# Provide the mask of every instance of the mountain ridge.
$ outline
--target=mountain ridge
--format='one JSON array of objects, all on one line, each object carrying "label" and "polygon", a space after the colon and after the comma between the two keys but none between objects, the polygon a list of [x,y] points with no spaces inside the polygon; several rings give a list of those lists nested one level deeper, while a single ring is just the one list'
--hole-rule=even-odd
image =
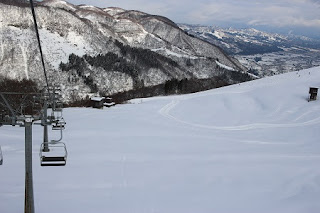
[{"label": "mountain ridge", "polygon": [[285,35],[274,33],[265,32],[252,28],[246,29],[224,28],[213,26],[182,24],[178,24],[180,28],[190,35],[203,39],[222,48],[226,52],[236,58],[253,73],[261,77],[293,71],[298,71],[316,66],[320,66],[320,40],[291,34]]},{"label": "mountain ridge", "polygon": [[[126,91],[134,89],[135,82],[143,81],[145,86],[153,86],[164,83],[168,80],[176,79],[180,80],[186,78],[204,79],[222,75],[232,69],[245,74],[246,70],[237,60],[227,55],[218,47],[202,40],[189,36],[168,18],[133,10],[128,11],[116,7],[100,8],[88,5],[75,5],[59,0],[45,0],[36,4],[36,10],[41,40],[45,56],[45,61],[49,71],[49,75],[54,83],[61,84],[65,91],[64,97],[67,101],[72,90],[78,90],[81,98],[92,94],[90,87],[83,81],[83,76],[79,75],[80,71],[75,70],[67,72],[61,70],[60,65],[69,63],[69,55],[74,54],[80,57],[89,56],[106,55],[111,52],[119,56],[119,60],[124,59],[136,69],[137,74],[135,78],[121,71],[92,66],[88,63],[84,63],[87,76],[92,76],[93,83],[97,85],[97,93],[104,91],[108,94]],[[41,85],[41,65],[38,60],[38,53],[33,30],[33,24],[29,8],[25,6],[15,6],[11,1],[11,5],[0,3],[0,8],[2,12],[0,16],[2,36],[1,38],[0,75],[10,78],[19,78],[36,79]],[[158,67],[147,67],[136,63],[144,53],[138,49],[150,50],[156,54],[150,54],[150,60],[162,61],[161,57],[165,57],[176,62],[177,66],[165,63]],[[116,41],[135,50],[130,52],[139,55],[126,55]],[[239,82],[235,79],[226,79],[228,83]],[[230,66],[231,69],[223,69]]]}]

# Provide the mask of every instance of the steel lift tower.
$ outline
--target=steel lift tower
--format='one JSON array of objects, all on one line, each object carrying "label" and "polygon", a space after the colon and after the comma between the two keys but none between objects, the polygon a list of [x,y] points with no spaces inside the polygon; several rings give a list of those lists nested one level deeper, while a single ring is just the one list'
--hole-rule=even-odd
[{"label": "steel lift tower", "polygon": [[[62,142],[62,131],[64,130],[66,122],[64,120],[62,116],[62,106],[60,90],[57,85],[49,85],[41,45],[36,18],[33,2],[34,1],[30,0],[30,5],[34,21],[35,30],[37,38],[45,78],[46,86],[43,91],[27,92],[23,93],[22,91],[15,92],[11,91],[0,91],[0,128],[2,125],[19,126],[25,128],[25,202],[24,213],[35,213],[34,204],[33,182],[32,165],[32,128],[33,124],[43,125],[44,129],[44,133],[43,142],[40,149],[40,158],[41,166],[66,166],[67,152],[66,145]],[[59,130],[61,133],[60,139],[48,141],[48,126],[52,126],[52,130]],[[0,165],[3,165],[3,154],[0,146]],[[51,114],[48,116],[48,108],[51,109]]]},{"label": "steel lift tower", "polygon": [[[33,179],[32,168],[32,128],[33,124],[44,126],[44,141],[41,146],[40,151],[40,158],[41,166],[62,166],[66,165],[67,155],[67,150],[65,144],[61,142],[62,134],[60,140],[54,141],[56,140],[48,141],[47,127],[51,125],[53,129],[62,131],[65,127],[65,122],[62,116],[62,109],[59,105],[60,101],[50,93],[26,93],[4,92],[0,92],[0,126],[5,125],[25,127],[25,213],[34,213]],[[2,164],[3,160],[1,149],[0,150],[0,165]],[[48,106],[51,108],[51,116],[47,115]]]}]

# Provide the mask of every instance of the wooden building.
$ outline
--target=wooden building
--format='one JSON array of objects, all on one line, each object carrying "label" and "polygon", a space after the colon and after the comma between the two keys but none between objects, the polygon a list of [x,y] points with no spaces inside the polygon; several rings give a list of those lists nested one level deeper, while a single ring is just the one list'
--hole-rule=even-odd
[{"label": "wooden building", "polygon": [[91,106],[94,108],[103,108],[105,100],[105,97],[93,97],[89,100],[91,101]]},{"label": "wooden building", "polygon": [[115,102],[113,102],[113,99],[109,97],[108,96],[105,100],[104,106],[109,107],[116,105],[115,104]]},{"label": "wooden building", "polygon": [[318,88],[314,87],[310,87],[309,91],[310,97],[309,96],[309,101],[312,101],[317,99]]}]

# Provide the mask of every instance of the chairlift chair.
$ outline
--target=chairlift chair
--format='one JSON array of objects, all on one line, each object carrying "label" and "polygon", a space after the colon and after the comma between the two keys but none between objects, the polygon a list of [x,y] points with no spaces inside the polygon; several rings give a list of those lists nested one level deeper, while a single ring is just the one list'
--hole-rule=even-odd
[{"label": "chairlift chair", "polygon": [[[66,166],[67,156],[68,155],[65,143],[61,142],[48,142],[46,143],[42,143],[41,147],[40,148],[40,158],[41,166]],[[49,149],[49,152],[44,152],[44,146],[47,145]]]},{"label": "chairlift chair", "polygon": [[62,133],[64,128],[65,122],[62,117],[62,119],[57,121],[56,125],[53,125],[52,129],[56,128],[60,130],[61,136],[60,134],[60,139],[56,140],[51,140],[50,142],[46,142],[42,143],[40,149],[40,154],[39,152],[40,158],[41,166],[64,166],[66,165],[67,157],[67,151],[65,143],[61,142],[61,141],[63,137]]},{"label": "chairlift chair", "polygon": [[65,128],[66,123],[63,118],[60,120],[56,121],[56,123],[53,123],[52,126],[52,130],[64,130]]},{"label": "chairlift chair", "polygon": [[59,120],[63,119],[63,109],[62,107],[56,108],[58,107],[53,107],[51,113],[51,117],[57,122]]},{"label": "chairlift chair", "polygon": [[63,106],[62,104],[58,104],[54,107],[54,111],[57,112],[62,112]]}]

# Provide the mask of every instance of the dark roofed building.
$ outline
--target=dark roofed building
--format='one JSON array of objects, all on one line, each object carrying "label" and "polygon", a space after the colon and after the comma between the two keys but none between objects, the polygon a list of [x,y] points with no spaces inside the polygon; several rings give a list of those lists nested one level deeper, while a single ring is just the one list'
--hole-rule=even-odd
[{"label": "dark roofed building", "polygon": [[309,101],[312,101],[317,99],[318,88],[314,87],[310,87],[309,91],[310,97],[309,96]]},{"label": "dark roofed building", "polygon": [[91,104],[93,108],[103,108],[105,100],[105,97],[93,97],[89,100],[91,100]]}]

